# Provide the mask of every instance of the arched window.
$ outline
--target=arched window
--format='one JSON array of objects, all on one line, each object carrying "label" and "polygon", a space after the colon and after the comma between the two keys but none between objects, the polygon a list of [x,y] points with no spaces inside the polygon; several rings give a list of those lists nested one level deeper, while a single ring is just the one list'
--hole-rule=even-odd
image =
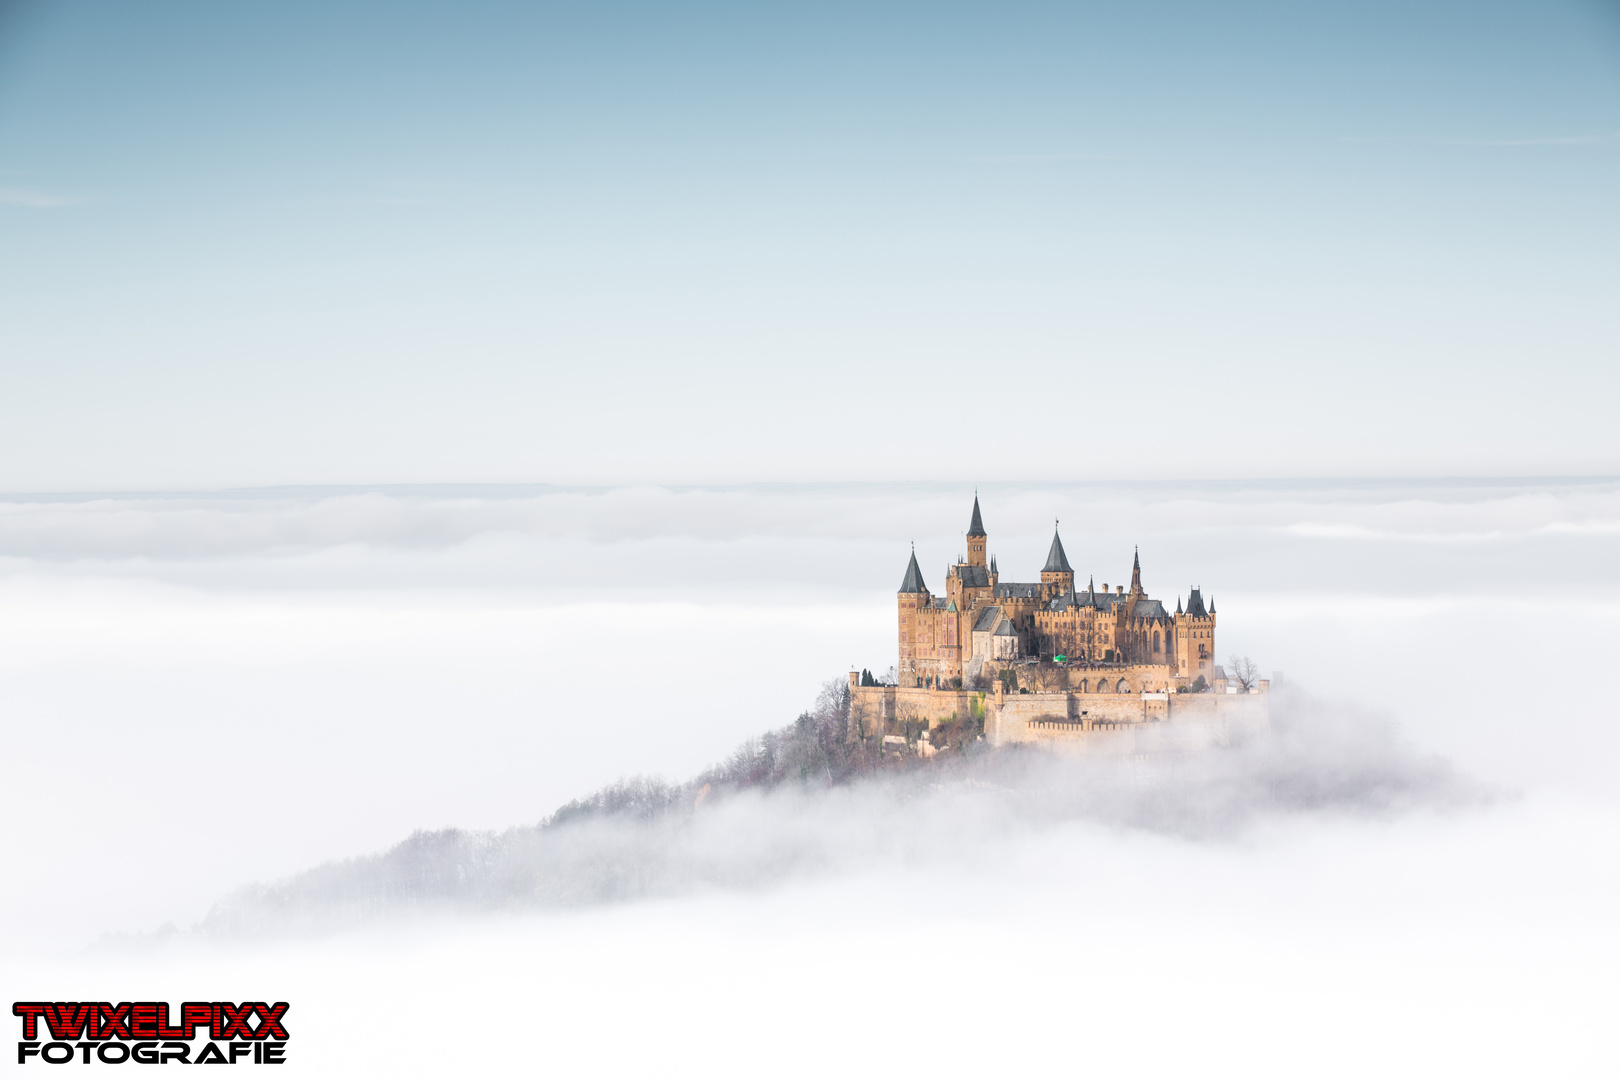
[{"label": "arched window", "polygon": [[1156,630],[1153,633],[1153,648],[1154,652],[1158,652],[1162,651],[1161,644],[1160,632]]},{"label": "arched window", "polygon": [[1084,693],[1088,693],[1088,680],[1081,679],[1079,686],[1079,692]]},{"label": "arched window", "polygon": [[1129,693],[1129,685],[1125,679],[1120,679],[1115,690],[1119,693]]}]

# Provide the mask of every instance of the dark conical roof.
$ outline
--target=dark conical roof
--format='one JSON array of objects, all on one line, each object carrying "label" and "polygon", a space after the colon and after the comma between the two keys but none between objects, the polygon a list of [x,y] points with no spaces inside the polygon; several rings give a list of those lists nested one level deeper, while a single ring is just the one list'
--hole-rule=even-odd
[{"label": "dark conical roof", "polygon": [[1046,564],[1043,568],[1043,572],[1058,572],[1073,573],[1072,568],[1068,562],[1060,538],[1055,530],[1053,540]]},{"label": "dark conical roof", "polygon": [[983,526],[978,499],[975,493],[971,522],[967,535],[971,537],[983,537],[987,535]]},{"label": "dark conical roof", "polygon": [[1200,589],[1192,589],[1188,598],[1186,615],[1203,618],[1207,616]]},{"label": "dark conical roof", "polygon": [[927,587],[924,582],[913,549],[904,579],[898,591],[902,593],[928,593]]}]

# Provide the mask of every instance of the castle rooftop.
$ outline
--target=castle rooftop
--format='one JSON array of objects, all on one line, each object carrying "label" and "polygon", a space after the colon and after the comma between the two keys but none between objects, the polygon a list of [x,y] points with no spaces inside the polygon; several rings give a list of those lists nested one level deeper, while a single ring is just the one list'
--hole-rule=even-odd
[{"label": "castle rooftop", "polygon": [[928,589],[924,583],[914,550],[913,549],[903,581],[898,591],[902,593],[927,593]]},{"label": "castle rooftop", "polygon": [[1069,564],[1059,536],[1055,529],[1053,540],[1049,552],[1046,564],[1043,568],[1043,572],[1052,572],[1073,573],[1072,568]]}]

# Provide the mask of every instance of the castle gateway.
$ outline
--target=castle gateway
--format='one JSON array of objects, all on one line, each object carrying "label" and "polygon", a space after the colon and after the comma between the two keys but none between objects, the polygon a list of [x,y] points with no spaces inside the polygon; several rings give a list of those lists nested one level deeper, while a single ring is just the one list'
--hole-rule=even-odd
[{"label": "castle gateway", "polygon": [[1196,588],[1171,612],[1142,587],[1139,553],[1134,560],[1129,585],[1076,588],[1075,575],[1056,530],[1038,582],[1002,582],[975,495],[964,557],[947,568],[944,595],[936,596],[928,589],[913,550],[898,592],[898,675],[895,686],[882,686],[851,672],[852,716],[858,721],[852,737],[912,736],[940,724],[983,726],[985,736],[1000,742],[1075,735],[1175,719],[1266,719],[1267,681],[1238,685],[1215,661],[1216,606]]}]

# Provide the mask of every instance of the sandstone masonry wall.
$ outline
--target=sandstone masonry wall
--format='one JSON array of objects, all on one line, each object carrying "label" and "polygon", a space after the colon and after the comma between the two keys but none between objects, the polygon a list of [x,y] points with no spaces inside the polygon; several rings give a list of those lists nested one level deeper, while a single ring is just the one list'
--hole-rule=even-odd
[{"label": "sandstone masonry wall", "polygon": [[928,727],[983,715],[985,738],[994,745],[1039,742],[1081,746],[1091,749],[1143,752],[1186,734],[1196,743],[1222,742],[1240,732],[1263,730],[1269,726],[1269,684],[1262,682],[1257,693],[1082,693],[1071,690],[1008,694],[1001,691],[935,690],[916,687],[861,687],[852,672],[850,738],[869,738],[902,734],[909,725]]}]

